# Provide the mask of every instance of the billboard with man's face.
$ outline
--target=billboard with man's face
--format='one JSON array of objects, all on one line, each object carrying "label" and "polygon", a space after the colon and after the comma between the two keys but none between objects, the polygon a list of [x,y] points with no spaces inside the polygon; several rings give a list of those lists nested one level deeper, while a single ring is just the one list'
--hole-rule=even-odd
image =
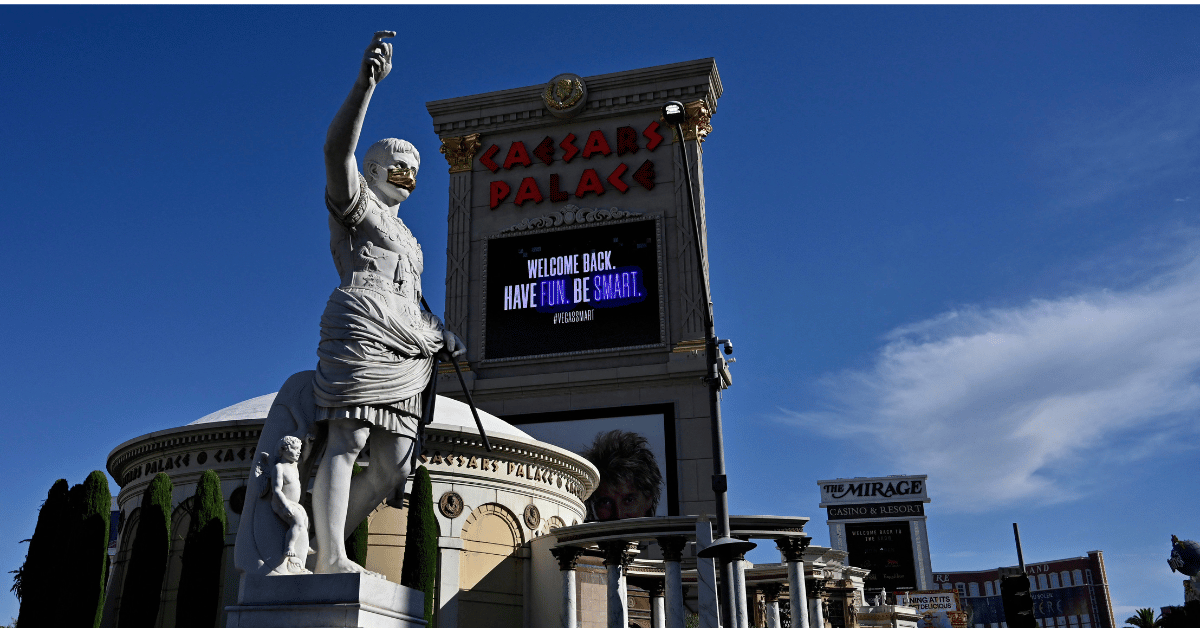
[{"label": "billboard with man's face", "polygon": [[[642,408],[651,411],[644,414],[620,414],[616,416],[594,416],[596,412],[558,413],[504,417],[509,422],[536,439],[581,454],[595,449],[599,438],[601,456],[607,456],[614,466],[633,470],[635,475],[622,482],[604,475],[605,464],[597,464],[602,474],[599,486],[588,500],[589,519],[602,521],[647,516],[663,516],[677,513],[674,462],[673,412],[668,409]],[[613,408],[606,412],[620,412],[621,408]],[[652,504],[657,493],[657,505]],[[653,471],[648,468],[648,464],[655,466]],[[641,477],[635,474],[641,469]]]}]

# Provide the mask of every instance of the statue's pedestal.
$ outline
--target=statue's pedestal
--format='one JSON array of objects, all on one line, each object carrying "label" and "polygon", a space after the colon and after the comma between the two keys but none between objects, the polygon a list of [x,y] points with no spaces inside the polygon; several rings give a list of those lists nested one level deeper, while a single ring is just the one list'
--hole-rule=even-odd
[{"label": "statue's pedestal", "polygon": [[228,615],[227,628],[425,628],[423,592],[396,584],[382,578],[360,574],[312,574],[285,576],[241,576],[237,605],[226,607]]}]

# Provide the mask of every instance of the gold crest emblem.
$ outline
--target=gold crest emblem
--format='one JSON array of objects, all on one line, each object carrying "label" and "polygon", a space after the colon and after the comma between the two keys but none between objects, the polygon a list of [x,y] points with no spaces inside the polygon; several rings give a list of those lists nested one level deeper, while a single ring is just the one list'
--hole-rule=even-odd
[{"label": "gold crest emblem", "polygon": [[542,95],[545,105],[553,110],[564,111],[576,105],[583,96],[584,92],[582,81],[577,78],[560,78],[546,87]]}]

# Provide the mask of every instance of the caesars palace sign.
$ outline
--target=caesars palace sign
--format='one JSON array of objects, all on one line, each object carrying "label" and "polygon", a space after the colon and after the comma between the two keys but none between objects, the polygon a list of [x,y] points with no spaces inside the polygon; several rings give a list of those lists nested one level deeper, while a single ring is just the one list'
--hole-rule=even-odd
[{"label": "caesars palace sign", "polygon": [[[653,153],[664,141],[659,121],[652,120],[640,130],[631,126],[620,126],[607,132],[603,129],[591,130],[585,139],[569,132],[559,137],[547,135],[529,149],[525,140],[516,140],[503,147],[493,143],[477,160],[492,173],[499,176],[489,182],[489,207],[494,210],[508,201],[520,208],[526,203],[538,204],[548,200],[554,203],[603,195],[610,189],[625,195],[632,187],[630,181],[647,190],[653,190],[656,176],[654,161],[645,158],[639,165],[634,157],[641,149]],[[550,173],[542,178],[527,176],[516,182],[516,176],[507,176],[515,167],[528,168],[535,160],[552,167],[556,161],[569,165],[575,158],[590,162],[597,157],[595,167],[585,168],[576,180],[564,181],[559,173]]]}]

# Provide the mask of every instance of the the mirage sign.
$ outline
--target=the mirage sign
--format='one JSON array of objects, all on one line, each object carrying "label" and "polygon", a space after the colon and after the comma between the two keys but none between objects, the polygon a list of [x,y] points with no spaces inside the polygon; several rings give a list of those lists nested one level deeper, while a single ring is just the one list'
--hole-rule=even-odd
[{"label": "the mirage sign", "polygon": [[[902,502],[928,502],[924,474],[911,476],[890,476],[874,478],[857,478],[819,481],[822,507],[852,503]],[[912,514],[923,515],[923,511]]]}]

